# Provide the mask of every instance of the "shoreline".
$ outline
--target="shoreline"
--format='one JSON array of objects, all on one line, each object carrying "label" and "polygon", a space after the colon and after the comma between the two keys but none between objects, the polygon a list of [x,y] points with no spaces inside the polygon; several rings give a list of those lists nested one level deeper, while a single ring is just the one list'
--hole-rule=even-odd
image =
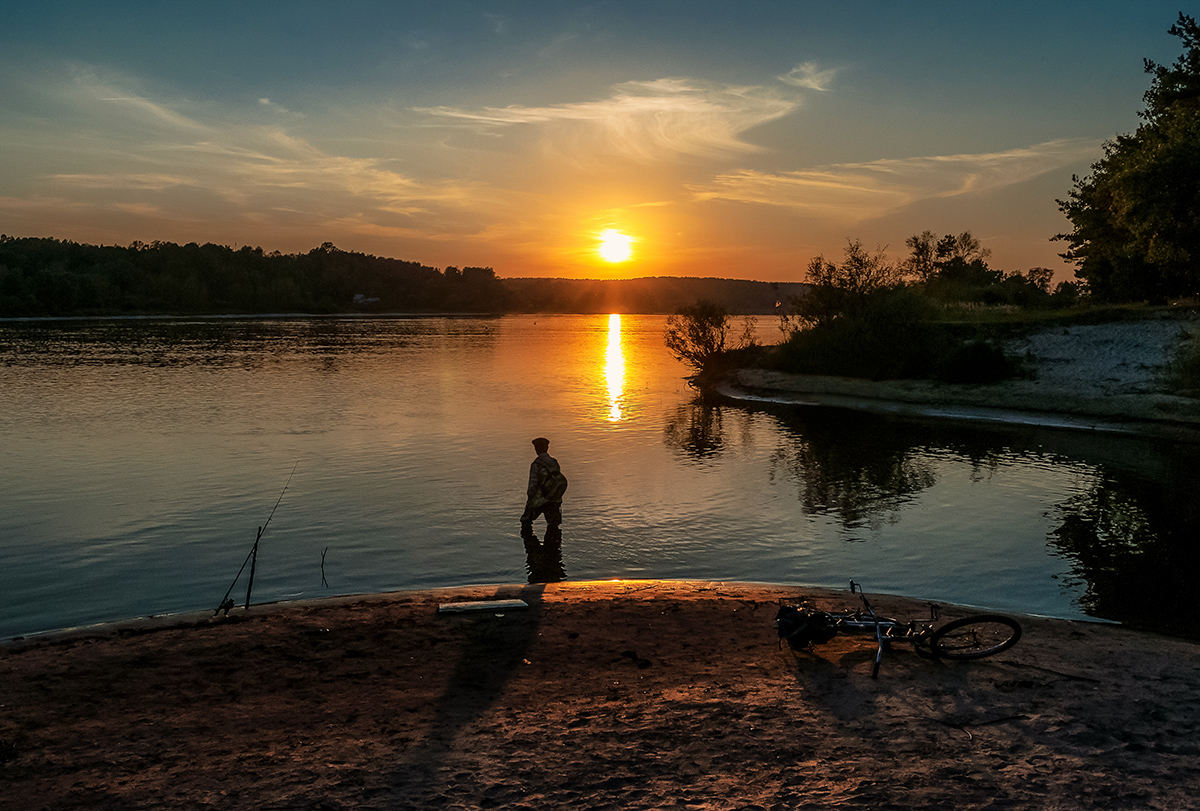
[{"label": "shoreline", "polygon": [[[878,679],[870,679],[874,640],[843,636],[799,654],[779,645],[772,621],[778,603],[806,601],[826,610],[854,606],[850,591],[711,581],[592,581],[537,585],[476,586],[272,604],[221,621],[173,622],[29,640],[5,646],[0,661],[0,767],[9,804],[26,809],[99,808],[544,808],[979,808],[1012,807],[1133,809],[1188,806],[1200,788],[1200,645],[1111,625],[1019,616],[1026,634],[1014,649],[974,662],[931,662],[899,644],[886,654]],[[443,602],[523,599],[529,609],[440,614]],[[928,617],[926,603],[871,594],[881,615]],[[943,621],[975,611],[943,605]]]},{"label": "shoreline", "polygon": [[[518,599],[513,596],[548,587],[553,591],[624,587],[633,591],[671,587],[689,591],[718,590],[784,592],[790,589],[804,595],[834,599],[850,595],[847,590],[820,586],[739,580],[705,580],[682,578],[637,579],[612,578],[599,580],[566,580],[550,583],[525,584],[515,583],[472,584],[391,590],[252,603],[249,609],[237,605],[226,615],[206,609],[128,617],[17,635],[0,639],[0,652],[29,645],[54,644],[82,639],[100,638],[241,623],[269,615],[343,608],[349,605],[366,605],[416,601],[428,603],[442,601],[489,599]],[[960,612],[991,613],[1002,611],[1044,620],[1123,627],[1128,627],[1115,620],[1087,616],[1073,617],[1033,614],[960,603],[949,603],[904,595],[872,592],[867,595],[874,602],[875,598],[903,601],[924,607],[932,602],[953,608]]]},{"label": "shoreline", "polygon": [[[743,369],[734,371],[715,384],[702,386],[711,393],[729,401],[748,404],[840,409],[900,418],[996,425],[1057,429],[1089,433],[1147,437],[1200,444],[1200,415],[1160,416],[1155,417],[1088,413],[1077,408],[1074,400],[1054,409],[1050,400],[1041,400],[1039,409],[1027,404],[1003,403],[1006,399],[998,389],[980,392],[974,398],[948,397],[955,388],[950,384],[930,384],[924,394],[914,394],[913,387],[890,386],[896,381],[864,381],[845,378],[799,375]],[[1144,411],[1153,404],[1144,401],[1131,411]],[[839,386],[846,381],[850,386]]]}]

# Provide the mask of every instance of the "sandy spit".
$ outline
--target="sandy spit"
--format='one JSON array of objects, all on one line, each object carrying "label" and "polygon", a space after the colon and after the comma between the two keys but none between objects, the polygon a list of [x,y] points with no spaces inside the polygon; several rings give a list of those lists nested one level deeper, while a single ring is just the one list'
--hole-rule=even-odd
[{"label": "sandy spit", "polygon": [[1200,431],[1200,399],[1173,392],[1167,372],[1179,346],[1198,339],[1200,317],[1191,311],[1161,313],[1151,317],[1107,323],[1056,326],[1006,341],[1005,351],[1024,358],[1031,377],[991,384],[956,385],[914,380],[876,381],[824,376],[793,375],[756,369],[735,370],[715,390],[730,398],[749,401],[835,406],[876,412],[1002,422],[1017,422],[1074,428],[1175,434]]},{"label": "sandy spit", "polygon": [[[841,637],[801,654],[779,647],[772,621],[781,600],[834,608],[854,605],[849,592],[715,582],[629,581],[447,589],[235,610],[230,619],[175,618],[20,641],[0,647],[0,807],[27,809],[548,809],[1178,809],[1194,807],[1200,782],[1200,646],[1108,625],[1022,617],[1025,635],[1016,648],[973,663],[929,661],[899,646],[888,654],[878,679],[870,678],[873,641]],[[442,602],[523,599],[531,608],[439,615]],[[876,608],[898,617],[927,617],[926,605],[880,596]],[[945,619],[969,612],[944,606]]]}]

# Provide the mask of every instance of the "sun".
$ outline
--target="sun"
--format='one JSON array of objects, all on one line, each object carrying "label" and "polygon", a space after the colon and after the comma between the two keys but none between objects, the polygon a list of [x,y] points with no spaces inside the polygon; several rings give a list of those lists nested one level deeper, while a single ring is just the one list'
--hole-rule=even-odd
[{"label": "sun", "polygon": [[600,244],[598,248],[599,255],[606,261],[612,263],[619,263],[627,261],[631,258],[633,238],[618,230],[609,228],[601,232],[599,236]]}]

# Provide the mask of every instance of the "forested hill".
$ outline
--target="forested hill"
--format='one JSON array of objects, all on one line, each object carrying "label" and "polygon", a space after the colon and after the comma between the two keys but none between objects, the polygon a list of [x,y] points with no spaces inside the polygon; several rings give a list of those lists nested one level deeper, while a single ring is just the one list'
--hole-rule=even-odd
[{"label": "forested hill", "polygon": [[517,278],[503,280],[509,299],[509,311],[518,312],[597,313],[623,312],[642,313],[673,313],[680,307],[703,299],[719,303],[731,314],[770,314],[775,312],[777,305],[801,294],[808,285],[801,283],[771,283],[744,280],[694,277],[649,277],[623,280],[592,280]]},{"label": "forested hill", "polygon": [[18,238],[0,234],[0,317],[148,314],[177,315],[287,313],[430,313],[449,312],[668,313],[701,299],[713,300],[735,314],[772,313],[778,301],[786,301],[806,287],[799,283],[771,283],[723,279],[663,277],[626,280],[501,279],[489,268],[432,268],[419,263],[343,251],[328,243],[303,254],[266,253],[260,248],[154,242],[119,246],[96,246],[45,238]]}]

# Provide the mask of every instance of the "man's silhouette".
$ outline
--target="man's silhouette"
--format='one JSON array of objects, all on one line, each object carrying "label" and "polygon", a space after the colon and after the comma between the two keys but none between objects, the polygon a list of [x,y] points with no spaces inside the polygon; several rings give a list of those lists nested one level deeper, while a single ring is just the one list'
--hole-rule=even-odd
[{"label": "man's silhouette", "polygon": [[542,436],[531,441],[537,455],[531,464],[527,490],[527,499],[524,512],[521,517],[521,535],[526,538],[533,537],[532,523],[540,515],[545,515],[547,523],[546,540],[561,540],[560,526],[562,522],[561,506],[562,498],[567,486],[567,482],[560,469],[559,462],[548,454],[550,441]]}]

